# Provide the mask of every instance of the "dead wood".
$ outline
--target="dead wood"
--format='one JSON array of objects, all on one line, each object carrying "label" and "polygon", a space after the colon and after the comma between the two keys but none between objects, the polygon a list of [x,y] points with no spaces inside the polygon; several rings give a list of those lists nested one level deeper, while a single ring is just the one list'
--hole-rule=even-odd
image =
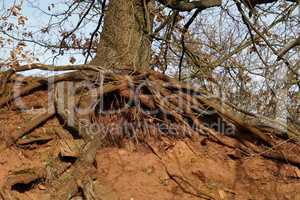
[{"label": "dead wood", "polygon": [[84,141],[81,139],[76,140],[72,139],[65,139],[60,142],[60,156],[62,157],[66,157],[70,158],[71,157],[75,158],[79,158],[81,152],[80,152],[84,145]]},{"label": "dead wood", "polygon": [[26,138],[22,138],[20,139],[15,143],[19,146],[25,146],[23,147],[30,145],[35,144],[33,143],[38,143],[40,144],[45,143],[53,139],[53,138],[54,137],[50,136],[45,135],[47,136],[32,137]]},{"label": "dead wood", "polygon": [[4,106],[11,101],[25,95],[30,93],[30,92],[43,86],[44,84],[40,82],[36,81],[33,81],[33,82],[26,86],[21,88],[17,93],[8,94],[7,96],[2,96],[1,94],[0,101],[0,107],[2,107]]},{"label": "dead wood", "polygon": [[[103,144],[100,140],[94,140],[89,142],[88,142],[82,150],[80,156],[76,162],[63,174],[59,178],[55,180],[50,183],[52,187],[53,191],[52,199],[63,200],[68,199],[72,197],[77,193],[79,188],[83,188],[87,187],[86,184],[90,184],[93,179],[93,176],[95,168],[93,165],[97,149]],[[91,194],[92,191],[89,190],[86,197],[88,198]]]},{"label": "dead wood", "polygon": [[53,108],[49,108],[49,110],[35,117],[28,122],[25,123],[20,126],[18,126],[16,130],[10,134],[10,137],[8,141],[7,142],[8,145],[14,144],[19,138],[21,138],[32,131],[39,126],[44,123],[48,120],[55,115],[54,109]]}]

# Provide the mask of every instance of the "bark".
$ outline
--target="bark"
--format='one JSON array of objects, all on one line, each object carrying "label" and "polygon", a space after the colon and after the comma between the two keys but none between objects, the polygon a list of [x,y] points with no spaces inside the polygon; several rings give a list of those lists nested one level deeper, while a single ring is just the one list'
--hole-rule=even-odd
[{"label": "bark", "polygon": [[114,67],[121,68],[139,68],[148,67],[150,60],[151,40],[148,34],[152,29],[153,16],[150,14],[153,7],[153,2],[148,0],[111,0],[104,20],[104,26],[97,50],[96,57],[91,62],[91,64],[100,65],[106,68],[110,68]]}]

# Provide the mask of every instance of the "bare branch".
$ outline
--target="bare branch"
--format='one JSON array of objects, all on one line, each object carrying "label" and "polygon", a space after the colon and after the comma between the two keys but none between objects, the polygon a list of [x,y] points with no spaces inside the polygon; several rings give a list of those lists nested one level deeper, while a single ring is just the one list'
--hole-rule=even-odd
[{"label": "bare branch", "polygon": [[89,46],[87,52],[88,54],[85,60],[85,64],[87,63],[89,56],[92,57],[91,54],[91,50],[93,42],[93,40],[96,35],[96,34],[99,30],[103,20],[104,16],[106,1],[107,0],[103,0],[105,1],[102,1],[101,6],[102,11],[96,28],[92,34],[90,39]]},{"label": "bare branch", "polygon": [[174,0],[157,0],[157,1],[166,6],[172,9],[174,9],[180,11],[190,11],[197,8],[197,9],[204,10],[208,8],[213,7],[220,6],[221,4],[221,0],[210,0],[204,1],[206,0],[195,1],[189,2]]},{"label": "bare branch", "polygon": [[86,17],[92,8],[95,2],[95,0],[93,0],[86,11],[83,16],[79,21],[74,29],[70,32],[63,36],[62,41],[61,39],[60,50],[59,54],[60,53],[61,55],[61,50],[64,45],[63,44],[66,38],[67,38],[73,34],[80,26],[83,21]]},{"label": "bare branch", "polygon": [[197,9],[189,20],[184,26],[181,36],[182,53],[180,58],[179,67],[178,66],[179,70],[179,82],[181,79],[182,67],[183,61],[185,54],[186,49],[185,44],[185,34],[190,26],[196,18],[201,11],[201,9]]},{"label": "bare branch", "polygon": [[[78,70],[88,70],[97,72],[108,71],[110,70],[105,70],[99,66],[93,65],[70,65],[56,66],[38,63],[31,63],[33,64],[28,64],[16,67],[17,68],[11,68],[8,70],[3,72],[5,73],[5,74],[13,72],[21,72],[35,69],[51,71],[59,71]],[[6,66],[8,65],[4,63],[0,63],[0,67],[2,66]]]},{"label": "bare branch", "polygon": [[[249,8],[253,8],[257,5],[261,4],[265,4],[277,2],[279,0],[243,0],[241,1],[249,7]],[[297,0],[287,0],[285,1],[292,2],[297,2]]]},{"label": "bare branch", "polygon": [[295,39],[293,40],[288,43],[279,51],[278,55],[278,59],[280,59],[290,50],[295,47],[300,45],[300,35]]}]

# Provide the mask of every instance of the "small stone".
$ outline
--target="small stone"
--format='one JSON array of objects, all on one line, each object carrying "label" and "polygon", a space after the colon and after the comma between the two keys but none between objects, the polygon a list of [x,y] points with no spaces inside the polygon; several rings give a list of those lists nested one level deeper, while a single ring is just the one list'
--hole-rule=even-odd
[{"label": "small stone", "polygon": [[154,167],[150,167],[148,168],[147,168],[145,172],[147,172],[145,173],[149,175],[153,173],[154,173]]},{"label": "small stone", "polygon": [[219,192],[220,199],[225,199],[226,197],[226,195],[224,191],[222,190],[217,191]]},{"label": "small stone", "polygon": [[300,170],[297,168],[295,168],[295,171],[297,178],[300,178]]},{"label": "small stone", "polygon": [[41,190],[46,190],[46,187],[44,185],[40,184],[39,186],[38,184],[38,188]]}]

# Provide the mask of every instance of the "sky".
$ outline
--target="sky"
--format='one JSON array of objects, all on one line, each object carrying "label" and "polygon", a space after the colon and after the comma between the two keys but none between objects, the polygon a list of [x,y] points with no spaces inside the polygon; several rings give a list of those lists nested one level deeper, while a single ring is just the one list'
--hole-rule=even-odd
[{"label": "sky", "polygon": [[[18,3],[23,2],[21,13],[28,18],[28,20],[25,27],[28,31],[32,31],[34,33],[38,32],[42,27],[46,27],[48,25],[50,17],[43,12],[48,12],[48,6],[52,4],[55,6],[54,10],[58,12],[67,9],[66,5],[64,4],[65,0],[22,0],[16,0],[17,4]],[[33,49],[41,63],[56,64],[60,65],[65,64],[69,64],[69,55],[64,56],[60,56],[53,62],[53,56],[50,50],[45,53],[44,49],[39,46],[32,43],[28,43],[28,49]],[[56,27],[50,34],[35,34],[34,39],[47,41],[49,40],[57,44],[58,40],[57,40],[60,36]],[[66,31],[70,31],[77,24],[79,16],[75,14],[72,16],[63,24],[62,28]],[[15,0],[1,0],[0,7],[0,14],[6,11],[15,1]],[[0,49],[0,59],[8,55],[10,49]],[[84,32],[88,33],[93,31],[92,23],[85,26]],[[23,30],[16,31],[12,32],[15,37],[22,38],[22,34]],[[83,63],[83,56],[71,55],[75,57],[78,63]],[[55,22],[57,19],[53,18],[51,22]]]}]

